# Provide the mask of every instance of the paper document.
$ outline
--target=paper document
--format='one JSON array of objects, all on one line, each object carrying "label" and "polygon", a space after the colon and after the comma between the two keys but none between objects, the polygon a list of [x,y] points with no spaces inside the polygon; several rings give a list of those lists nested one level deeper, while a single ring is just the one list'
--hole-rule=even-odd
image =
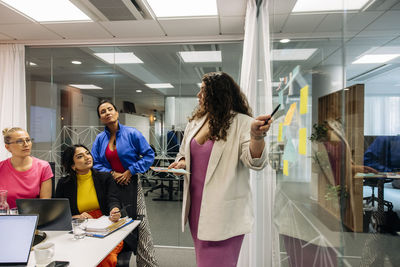
[{"label": "paper document", "polygon": [[153,171],[160,172],[165,172],[181,174],[189,174],[189,172],[183,169],[177,169],[173,168],[169,169],[166,167],[150,167]]},{"label": "paper document", "polygon": [[112,222],[109,218],[108,216],[103,216],[97,219],[88,219],[88,221],[86,229],[86,234],[89,236],[100,237],[104,237],[113,232],[129,224],[134,220],[128,217],[122,218],[117,222]]}]

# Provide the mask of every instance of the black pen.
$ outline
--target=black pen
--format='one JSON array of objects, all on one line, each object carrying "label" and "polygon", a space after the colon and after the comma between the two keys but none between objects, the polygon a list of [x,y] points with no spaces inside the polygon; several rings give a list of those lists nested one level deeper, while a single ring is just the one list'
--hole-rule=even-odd
[{"label": "black pen", "polygon": [[280,105],[279,103],[271,114],[270,117],[271,118],[266,119],[266,120],[264,124],[265,125],[268,123],[269,119],[271,119],[273,116],[278,110],[280,106]]}]

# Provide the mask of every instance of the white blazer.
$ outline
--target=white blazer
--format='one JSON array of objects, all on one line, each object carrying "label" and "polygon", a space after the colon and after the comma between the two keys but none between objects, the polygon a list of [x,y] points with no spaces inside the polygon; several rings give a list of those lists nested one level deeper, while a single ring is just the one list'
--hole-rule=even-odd
[{"label": "white blazer", "polygon": [[[252,158],[250,152],[249,146],[250,142],[250,128],[253,118],[243,114],[237,114],[233,119],[230,127],[227,132],[227,141],[221,140],[215,141],[211,153],[208,165],[203,192],[199,218],[198,231],[197,235],[200,240],[213,241],[218,241],[227,239],[232,237],[251,232],[254,220],[250,185],[249,180],[250,173],[249,168],[257,170],[261,170],[265,167],[267,160],[266,153],[266,145],[260,158]],[[192,139],[205,123],[206,117],[192,121],[187,125],[179,152],[175,161],[178,161],[184,157],[186,162],[186,170],[190,172],[190,143]],[[190,208],[190,174],[184,176],[184,184],[182,218],[182,232],[187,221]]]}]

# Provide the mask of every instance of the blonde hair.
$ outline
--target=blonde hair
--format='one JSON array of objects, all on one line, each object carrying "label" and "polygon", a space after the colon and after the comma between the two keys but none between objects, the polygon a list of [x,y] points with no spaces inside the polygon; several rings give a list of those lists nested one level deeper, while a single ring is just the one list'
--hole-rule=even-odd
[{"label": "blonde hair", "polygon": [[4,143],[7,144],[9,143],[11,138],[11,134],[18,131],[25,131],[25,130],[19,127],[14,127],[10,128],[7,128],[3,129],[2,133],[4,137]]}]

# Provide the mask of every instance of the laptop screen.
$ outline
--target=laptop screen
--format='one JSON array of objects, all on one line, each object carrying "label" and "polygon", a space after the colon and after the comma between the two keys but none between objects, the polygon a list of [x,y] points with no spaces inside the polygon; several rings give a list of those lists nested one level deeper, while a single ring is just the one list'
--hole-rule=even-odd
[{"label": "laptop screen", "polygon": [[17,199],[16,203],[20,214],[39,214],[39,219],[37,229],[45,231],[48,230],[66,230],[68,231],[72,229],[71,222],[71,217],[72,217],[70,209],[69,200],[65,198],[54,198],[50,199]]},{"label": "laptop screen", "polygon": [[0,218],[0,246],[1,250],[0,257],[0,265],[9,264],[26,264],[29,259],[29,255],[35,233],[36,226],[38,218],[38,215],[2,215]]}]

